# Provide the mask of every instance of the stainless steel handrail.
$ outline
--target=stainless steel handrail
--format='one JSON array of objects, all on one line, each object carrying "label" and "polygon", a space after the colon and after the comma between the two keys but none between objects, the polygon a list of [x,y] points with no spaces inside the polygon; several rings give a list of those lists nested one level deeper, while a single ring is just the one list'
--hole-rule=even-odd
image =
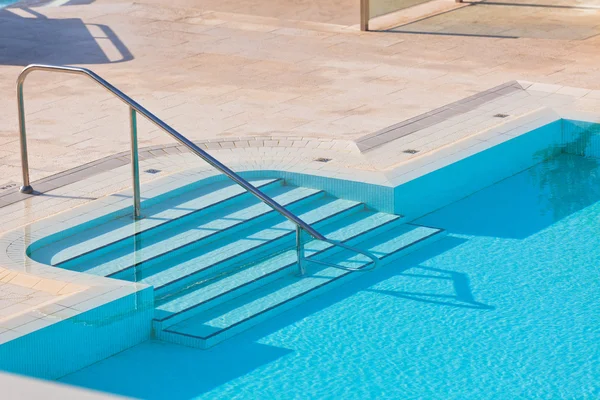
[{"label": "stainless steel handrail", "polygon": [[378,258],[367,252],[327,238],[261,191],[175,130],[114,86],[89,69],[79,67],[32,64],[24,68],[17,78],[17,96],[23,183],[19,190],[23,193],[34,193],[30,182],[26,135],[23,89],[25,79],[29,73],[37,70],[82,75],[87,76],[103,87],[129,106],[130,120],[131,145],[134,212],[134,218],[141,218],[139,170],[137,140],[137,125],[136,112],[141,114],[195,154],[219,171],[286,218],[296,226],[296,240],[299,271],[301,275],[305,273],[303,261],[315,261],[304,257],[304,242],[302,238],[302,231],[305,231],[314,238],[364,255],[372,260],[375,266],[378,262]]}]

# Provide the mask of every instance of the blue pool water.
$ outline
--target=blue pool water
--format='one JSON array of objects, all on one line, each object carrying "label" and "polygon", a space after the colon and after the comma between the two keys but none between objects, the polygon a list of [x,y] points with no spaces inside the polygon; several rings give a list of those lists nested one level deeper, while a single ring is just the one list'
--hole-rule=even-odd
[{"label": "blue pool water", "polygon": [[0,9],[4,8],[8,6],[18,2],[18,0],[0,0]]},{"label": "blue pool water", "polygon": [[448,236],[384,267],[326,293],[207,351],[154,341],[147,342],[63,378],[61,382],[123,395],[152,399],[309,398],[381,398],[474,399],[541,398],[592,399],[600,397],[600,277],[600,159],[562,154],[418,219],[415,223],[447,229]]}]

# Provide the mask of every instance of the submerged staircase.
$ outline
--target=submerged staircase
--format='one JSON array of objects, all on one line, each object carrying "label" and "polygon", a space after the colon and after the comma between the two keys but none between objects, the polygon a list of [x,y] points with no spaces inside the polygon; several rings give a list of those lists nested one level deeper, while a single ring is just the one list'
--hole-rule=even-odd
[{"label": "submerged staircase", "polygon": [[[306,238],[305,258],[337,264],[338,268],[305,261],[306,273],[300,277],[296,254],[295,225],[231,181],[220,181],[190,190],[172,199],[144,207],[144,218],[138,221],[134,230],[129,216],[111,220],[78,234],[37,250],[33,258],[50,260],[52,265],[72,270],[153,285],[155,294],[155,312],[153,326],[156,337],[163,340],[200,348],[207,348],[270,317],[333,287],[345,279],[367,273],[359,270],[372,267],[373,261],[363,255],[326,242]],[[259,179],[250,183],[329,238],[370,252],[378,258],[380,267],[416,248],[441,237],[443,230],[405,223],[400,216],[369,210],[363,203],[332,197],[322,190],[293,186],[280,179]]]}]

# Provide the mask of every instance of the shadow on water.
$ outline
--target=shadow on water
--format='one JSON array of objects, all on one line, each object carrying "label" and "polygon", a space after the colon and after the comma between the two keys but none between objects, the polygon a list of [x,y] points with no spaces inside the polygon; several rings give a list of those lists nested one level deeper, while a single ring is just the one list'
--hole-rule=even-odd
[{"label": "shadow on water", "polygon": [[55,19],[49,18],[31,8],[23,7],[0,9],[0,65],[27,65],[33,63],[39,63],[63,65],[74,64],[96,64],[115,63],[129,61],[134,58],[130,51],[109,26],[98,24],[85,24],[81,19],[75,18]]},{"label": "shadow on water", "polygon": [[[260,340],[278,331],[362,291],[366,291],[395,296],[402,301],[407,300],[426,303],[432,306],[450,306],[462,308],[467,312],[492,311],[493,307],[477,301],[470,287],[468,276],[461,272],[419,266],[424,262],[464,244],[466,240],[453,237],[447,237],[396,261],[380,269],[365,274],[315,298],[257,326],[208,350],[200,350],[154,341],[149,341],[66,377],[61,382],[122,395],[148,399],[188,399],[200,395],[278,359],[293,354],[294,350],[259,343]],[[378,291],[370,288],[378,283],[399,276],[405,276],[409,279],[419,281],[425,286],[432,280],[445,280],[444,293],[400,292]],[[446,295],[448,289],[456,291],[454,295]]]},{"label": "shadow on water", "polygon": [[218,347],[214,349],[202,350],[155,341],[148,341],[88,368],[93,373],[77,372],[60,380],[65,383],[125,396],[147,399],[189,399],[199,395],[271,362],[292,352],[292,350],[255,343],[248,344],[242,349]]},{"label": "shadow on water", "polygon": [[469,277],[464,273],[434,268],[417,266],[410,269],[411,272],[423,271],[426,273],[403,273],[402,277],[409,277],[417,279],[432,279],[445,280],[452,284],[454,294],[445,294],[421,292],[413,292],[390,290],[366,289],[366,291],[393,296],[409,300],[418,301],[438,305],[465,308],[492,310],[496,308],[477,301],[476,301],[470,287]]},{"label": "shadow on water", "polygon": [[[437,305],[452,306],[493,310],[494,307],[476,301],[471,289],[468,276],[462,272],[422,266],[426,261],[433,259],[466,243],[466,239],[450,236],[446,236],[438,241],[428,245],[379,269],[368,272],[356,279],[344,283],[343,285],[321,295],[316,300],[307,302],[299,307],[292,313],[287,313],[277,318],[277,322],[270,322],[263,328],[256,328],[246,337],[250,338],[255,333],[254,340],[260,338],[343,300],[359,292],[364,291],[386,294],[391,294],[403,299]],[[392,291],[382,291],[371,288],[378,283],[398,277],[414,280],[413,285],[421,285],[426,286],[433,281],[438,282],[442,279],[449,284],[444,286],[443,293],[432,292],[428,293]],[[448,301],[433,302],[427,297],[436,298],[445,298],[445,296],[456,300],[452,302]],[[455,292],[451,295],[447,294],[449,290]]]}]

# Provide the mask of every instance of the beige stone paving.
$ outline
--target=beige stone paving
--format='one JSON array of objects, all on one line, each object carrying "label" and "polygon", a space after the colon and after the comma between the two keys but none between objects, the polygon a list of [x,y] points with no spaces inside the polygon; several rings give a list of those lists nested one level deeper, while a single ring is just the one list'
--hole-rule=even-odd
[{"label": "beige stone paving", "polygon": [[[177,7],[190,8],[199,8],[203,10],[225,12],[250,15],[258,17],[267,17],[292,20],[309,21],[320,23],[328,23],[342,25],[356,25],[359,12],[359,2],[352,0],[329,0],[325,1],[305,0],[274,0],[270,1],[258,0],[204,0],[200,2],[196,0],[175,0],[169,3]],[[164,4],[163,0],[146,0],[146,4]]]},{"label": "beige stone paving", "polygon": [[[0,183],[20,180],[14,81],[21,65],[31,62],[84,65],[95,70],[193,140],[222,137],[275,136],[326,137],[352,140],[421,113],[513,79],[520,79],[594,89],[600,88],[600,37],[591,35],[598,30],[599,10],[535,7],[537,21],[526,6],[516,6],[525,17],[514,21],[516,28],[526,30],[547,22],[535,37],[511,39],[446,35],[379,32],[360,33],[347,16],[354,13],[348,2],[278,2],[259,0],[237,2],[177,0],[166,5],[150,0],[133,3],[121,0],[100,0],[87,5],[35,8],[30,11],[11,9],[0,12]],[[26,105],[33,180],[127,149],[129,141],[126,106],[81,77],[64,77],[32,73],[26,85]],[[469,22],[468,9],[481,10],[470,23],[484,25],[516,15],[510,6],[478,5],[464,7],[434,18]],[[140,146],[170,143],[171,139],[145,122],[140,122]],[[576,4],[596,6],[597,0],[587,0]],[[573,2],[548,0],[549,4],[569,4]],[[564,34],[566,25],[574,34]],[[574,28],[584,26],[584,35]]]}]

